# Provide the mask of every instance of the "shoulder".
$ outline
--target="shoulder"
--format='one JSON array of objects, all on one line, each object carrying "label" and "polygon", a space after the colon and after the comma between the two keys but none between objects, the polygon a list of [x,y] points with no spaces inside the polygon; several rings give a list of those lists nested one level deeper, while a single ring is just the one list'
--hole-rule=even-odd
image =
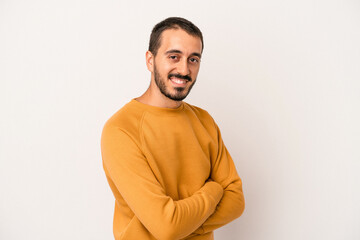
[{"label": "shoulder", "polygon": [[116,129],[116,130],[120,130],[132,136],[136,136],[138,133],[139,128],[144,111],[141,111],[143,110],[135,107],[137,106],[134,106],[132,101],[130,101],[121,108],[116,112],[108,119],[104,125],[103,130],[103,134],[110,133]]},{"label": "shoulder", "polygon": [[213,119],[209,112],[206,110],[197,106],[187,103],[184,102],[185,106],[185,108],[186,108],[191,111],[198,116],[202,118],[204,118]]},{"label": "shoulder", "polygon": [[210,113],[206,110],[197,106],[187,103],[184,102],[185,106],[186,109],[190,112],[196,115],[199,120],[203,122],[206,122],[212,125],[216,124],[213,118]]}]

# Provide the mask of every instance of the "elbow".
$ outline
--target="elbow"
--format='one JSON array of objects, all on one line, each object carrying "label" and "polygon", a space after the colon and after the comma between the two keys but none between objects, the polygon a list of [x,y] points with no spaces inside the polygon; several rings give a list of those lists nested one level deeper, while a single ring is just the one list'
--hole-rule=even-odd
[{"label": "elbow", "polygon": [[234,194],[231,199],[231,204],[229,201],[229,205],[230,205],[228,209],[229,216],[231,216],[231,220],[233,220],[241,216],[243,213],[245,209],[245,201],[244,196],[242,191],[239,191]]},{"label": "elbow", "polygon": [[243,192],[242,187],[241,181],[239,181],[236,188],[235,186],[232,190],[233,194],[234,194],[232,200],[233,198],[233,214],[235,218],[236,218],[240,217],[243,213],[245,209],[245,200]]},{"label": "elbow", "polygon": [[240,217],[243,213],[245,209],[245,201],[244,196],[242,193],[241,196],[240,195],[239,200],[237,204],[236,205],[236,217]]}]

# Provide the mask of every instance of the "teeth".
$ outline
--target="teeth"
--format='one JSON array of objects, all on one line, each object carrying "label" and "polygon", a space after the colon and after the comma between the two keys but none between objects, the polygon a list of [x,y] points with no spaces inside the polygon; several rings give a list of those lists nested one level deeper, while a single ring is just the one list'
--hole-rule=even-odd
[{"label": "teeth", "polygon": [[183,84],[187,81],[186,80],[182,80],[174,78],[170,80],[172,80],[172,81],[178,84]]}]

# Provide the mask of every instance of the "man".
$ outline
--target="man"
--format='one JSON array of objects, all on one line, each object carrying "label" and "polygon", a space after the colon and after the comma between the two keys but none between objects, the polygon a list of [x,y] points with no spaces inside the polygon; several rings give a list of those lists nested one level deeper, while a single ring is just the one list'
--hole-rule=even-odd
[{"label": "man", "polygon": [[116,200],[113,227],[115,239],[134,240],[162,239],[169,240],[181,239],[202,240],[214,239],[213,231],[240,216],[244,209],[244,198],[242,190],[242,183],[237,173],[232,159],[223,143],[218,126],[206,111],[182,101],[188,94],[196,81],[203,48],[203,39],[201,31],[192,23],[182,18],[168,18],[156,25],[151,33],[149,49],[146,53],[146,65],[151,74],[150,86],[143,95],[132,100],[110,118],[104,126],[101,144],[104,170],[108,181]]}]

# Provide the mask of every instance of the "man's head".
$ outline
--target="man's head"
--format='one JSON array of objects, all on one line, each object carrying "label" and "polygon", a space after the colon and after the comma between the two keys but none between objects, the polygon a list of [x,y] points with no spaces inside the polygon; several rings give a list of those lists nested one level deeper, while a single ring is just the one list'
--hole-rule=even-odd
[{"label": "man's head", "polygon": [[194,84],[200,67],[200,61],[203,48],[203,40],[201,31],[193,24],[187,20],[182,18],[168,18],[156,25],[151,33],[149,49],[146,55],[148,69],[152,72],[152,79],[156,85],[161,94],[174,101],[181,101],[187,96]]},{"label": "man's head", "polygon": [[170,29],[181,29],[190,35],[200,38],[202,46],[201,53],[203,50],[204,46],[202,33],[198,27],[196,26],[191,22],[183,18],[177,17],[170,17],[155,25],[151,33],[150,37],[149,46],[148,50],[155,56],[157,55],[157,52],[161,44],[161,36],[164,31]]}]

